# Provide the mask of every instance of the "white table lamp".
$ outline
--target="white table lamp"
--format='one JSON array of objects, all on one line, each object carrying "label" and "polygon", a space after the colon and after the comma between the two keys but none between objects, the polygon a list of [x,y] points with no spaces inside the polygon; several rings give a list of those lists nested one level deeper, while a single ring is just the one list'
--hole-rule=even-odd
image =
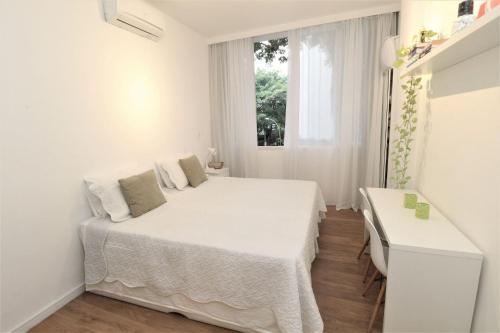
[{"label": "white table lamp", "polygon": [[210,168],[208,166],[208,163],[214,159],[217,154],[217,150],[215,148],[209,147],[208,150],[208,152],[206,160],[206,168]]}]

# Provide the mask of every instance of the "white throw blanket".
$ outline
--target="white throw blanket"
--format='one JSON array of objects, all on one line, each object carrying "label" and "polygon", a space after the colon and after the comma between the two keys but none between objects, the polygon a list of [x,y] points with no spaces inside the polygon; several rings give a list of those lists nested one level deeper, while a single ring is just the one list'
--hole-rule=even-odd
[{"label": "white throw blanket", "polygon": [[219,301],[237,309],[264,308],[271,309],[282,332],[323,332],[323,325],[311,286],[310,267],[315,257],[319,222],[327,210],[319,187],[315,182],[213,177],[197,188],[167,193],[167,203],[143,216],[120,223],[113,223],[108,220],[94,219],[82,225],[82,240],[84,244],[86,284],[90,286],[104,280],[108,282],[119,281],[129,287],[146,287],[158,294],[167,296],[180,293],[198,302]]}]

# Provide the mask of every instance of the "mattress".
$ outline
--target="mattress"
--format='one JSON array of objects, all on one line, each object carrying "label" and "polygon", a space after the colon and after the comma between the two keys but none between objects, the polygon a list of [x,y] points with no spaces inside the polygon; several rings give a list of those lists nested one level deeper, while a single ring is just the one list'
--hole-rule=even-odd
[{"label": "mattress", "polygon": [[[83,224],[81,230],[85,251],[86,287],[90,290],[142,301],[151,305],[160,303],[152,295],[164,300],[181,297],[185,304],[172,309],[190,308],[192,312],[204,312],[207,318],[214,318],[205,307],[193,308],[200,304],[218,304],[228,309],[243,311],[236,317],[244,317],[243,312],[254,313],[254,319],[235,323],[227,313],[215,318],[235,325],[243,331],[321,332],[323,327],[312,289],[310,275],[310,267],[317,249],[318,223],[326,208],[317,183],[307,181],[248,179],[224,177],[213,177],[196,188],[189,188],[183,191],[170,191],[166,193],[167,203],[140,217],[120,223],[113,223],[106,219],[92,219]],[[141,290],[141,295],[133,295],[137,290]],[[116,293],[117,282],[121,291]]]}]

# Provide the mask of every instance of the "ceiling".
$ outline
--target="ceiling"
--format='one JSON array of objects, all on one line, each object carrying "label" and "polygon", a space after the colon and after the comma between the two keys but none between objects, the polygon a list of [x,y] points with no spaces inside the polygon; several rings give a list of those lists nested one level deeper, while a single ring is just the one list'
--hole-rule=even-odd
[{"label": "ceiling", "polygon": [[166,14],[188,26],[208,39],[213,39],[226,35],[232,35],[246,31],[260,29],[270,26],[275,26],[297,21],[309,20],[314,18],[338,15],[363,10],[367,10],[383,6],[399,4],[400,0],[355,0],[345,1],[337,0],[309,1],[269,0],[254,1],[246,0],[203,0],[194,1],[190,0],[148,0]]}]

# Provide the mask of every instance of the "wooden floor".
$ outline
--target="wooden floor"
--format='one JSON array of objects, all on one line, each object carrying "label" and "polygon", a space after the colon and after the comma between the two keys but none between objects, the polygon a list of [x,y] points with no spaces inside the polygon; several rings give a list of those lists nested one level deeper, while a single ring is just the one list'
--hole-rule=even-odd
[{"label": "wooden floor", "polygon": [[[363,290],[362,275],[369,256],[364,256],[360,261],[355,258],[362,243],[363,235],[363,226],[361,214],[348,210],[336,211],[334,207],[328,207],[327,219],[320,226],[319,246],[321,250],[312,267],[313,288],[325,327],[325,332],[366,332],[370,315],[375,301],[378,285],[373,286],[366,298],[361,296]],[[232,331],[190,320],[178,314],[168,314],[89,293],[84,293],[31,330],[31,332],[155,332],[182,333],[220,333]],[[377,319],[374,332],[380,332],[382,324],[382,310]]]}]

